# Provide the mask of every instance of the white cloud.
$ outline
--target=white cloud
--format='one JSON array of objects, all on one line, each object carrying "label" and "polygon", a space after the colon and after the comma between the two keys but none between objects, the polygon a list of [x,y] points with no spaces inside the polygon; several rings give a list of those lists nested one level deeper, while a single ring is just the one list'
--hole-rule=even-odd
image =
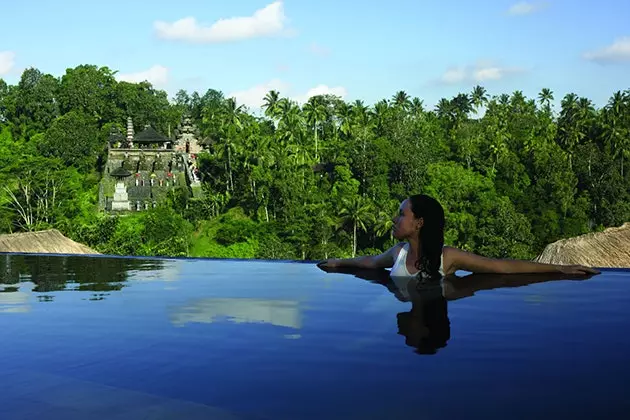
[{"label": "white cloud", "polygon": [[138,83],[143,81],[147,81],[157,87],[160,86],[164,86],[168,81],[168,70],[166,67],[159,65],[155,65],[147,70],[142,71],[134,73],[120,74],[117,75],[117,79],[120,81],[124,81],[134,83]]},{"label": "white cloud", "polygon": [[494,67],[482,67],[484,68],[479,68],[473,71],[473,79],[476,81],[481,82],[489,80],[498,80],[504,77],[510,70],[506,68]]},{"label": "white cloud", "polygon": [[321,84],[310,89],[303,95],[292,96],[298,103],[302,104],[308,101],[308,99],[314,96],[325,95],[332,95],[341,97],[343,100],[347,95],[347,90],[343,87],[339,86],[335,87],[330,87],[326,85]]},{"label": "white cloud", "polygon": [[546,2],[539,2],[535,3],[523,1],[513,5],[509,8],[507,13],[514,16],[527,15],[541,10],[547,6]]},{"label": "white cloud", "polygon": [[229,93],[226,97],[235,97],[237,104],[241,104],[253,109],[262,107],[264,103],[264,98],[270,90],[274,90],[278,91],[282,97],[287,97],[301,104],[305,103],[309,98],[313,96],[329,94],[339,96],[343,99],[347,94],[347,90],[342,86],[332,87],[322,84],[316,86],[310,89],[304,94],[295,94],[292,90],[289,84],[279,79],[274,79],[266,83],[255,86],[249,89]]},{"label": "white cloud", "polygon": [[0,51],[0,76],[8,74],[13,68],[15,64],[15,53],[11,51]]},{"label": "white cloud", "polygon": [[479,61],[475,66],[461,66],[448,69],[439,79],[439,83],[444,84],[458,84],[464,82],[472,82],[479,83],[499,80],[511,75],[524,72],[524,69],[517,67],[504,67],[496,65],[491,62],[483,61]]},{"label": "white cloud", "polygon": [[324,57],[329,55],[331,50],[321,45],[314,42],[309,46],[309,51],[313,54],[317,56]]},{"label": "white cloud", "polygon": [[278,79],[274,79],[266,83],[261,84],[245,90],[237,91],[228,94],[227,97],[235,97],[237,104],[241,104],[251,108],[258,108],[262,107],[264,98],[267,93],[272,90],[275,90],[282,93],[289,89],[289,85],[286,83]]},{"label": "white cloud", "polygon": [[450,68],[442,75],[441,80],[444,83],[449,84],[453,84],[458,83],[462,81],[466,78],[466,70],[463,68]]},{"label": "white cloud", "polygon": [[171,23],[162,21],[154,21],[154,28],[158,37],[164,39],[184,41],[195,43],[216,43],[229,42],[261,37],[285,34],[289,33],[286,26],[287,19],[285,15],[282,1],[276,1],[254,12],[252,16],[224,18],[217,21],[210,25],[201,24],[193,17],[187,17]]},{"label": "white cloud", "polygon": [[604,63],[607,62],[615,62],[630,61],[630,36],[629,36],[616,39],[611,45],[595,50],[584,53],[583,57],[587,60]]}]

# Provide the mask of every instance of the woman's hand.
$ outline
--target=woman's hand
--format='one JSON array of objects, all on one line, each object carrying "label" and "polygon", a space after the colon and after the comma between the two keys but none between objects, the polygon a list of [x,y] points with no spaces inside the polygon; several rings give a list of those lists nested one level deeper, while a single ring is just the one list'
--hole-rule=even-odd
[{"label": "woman's hand", "polygon": [[589,267],[581,265],[556,265],[558,271],[564,274],[573,275],[599,274],[600,274],[600,271],[594,268]]},{"label": "woman's hand", "polygon": [[330,259],[319,262],[317,265],[321,270],[326,271],[333,270],[339,268],[338,260],[333,259]]}]

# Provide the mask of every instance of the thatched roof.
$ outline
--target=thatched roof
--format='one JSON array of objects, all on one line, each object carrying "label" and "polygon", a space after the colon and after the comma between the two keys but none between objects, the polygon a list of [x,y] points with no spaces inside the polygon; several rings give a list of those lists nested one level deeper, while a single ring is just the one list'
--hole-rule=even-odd
[{"label": "thatched roof", "polygon": [[170,140],[163,135],[157,132],[154,128],[150,126],[146,126],[144,130],[136,135],[133,140],[136,143],[160,143],[169,142]]},{"label": "thatched roof", "polygon": [[111,144],[118,142],[122,142],[126,139],[124,135],[117,129],[114,126],[110,132],[108,140]]},{"label": "thatched roof", "polygon": [[111,172],[110,171],[110,176],[120,178],[124,178],[132,175],[132,173],[128,170],[122,167],[118,167]]},{"label": "thatched roof", "polygon": [[8,234],[0,235],[0,252],[29,253],[77,254],[98,254],[97,252],[84,245],[76,242],[66,237],[56,229],[52,229],[42,231]]},{"label": "thatched roof", "polygon": [[630,268],[630,221],[619,227],[608,228],[602,232],[591,233],[572,238],[560,240],[548,245],[544,250],[534,261],[538,262],[556,264],[578,264],[597,267]]}]

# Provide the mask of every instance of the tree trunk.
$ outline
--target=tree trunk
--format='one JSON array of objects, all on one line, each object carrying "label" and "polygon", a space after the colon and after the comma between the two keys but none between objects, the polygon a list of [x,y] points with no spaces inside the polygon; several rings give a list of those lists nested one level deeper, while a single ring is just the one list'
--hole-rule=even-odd
[{"label": "tree trunk", "polygon": [[357,241],[357,226],[356,219],[353,224],[353,246],[352,257],[353,259],[356,255]]},{"label": "tree trunk", "polygon": [[318,160],[318,139],[317,126],[317,122],[315,122],[314,125],[315,143],[315,158],[317,162]]},{"label": "tree trunk", "polygon": [[[230,186],[229,177],[228,180],[226,182],[226,187],[225,185],[226,191],[227,194],[230,190]],[[229,175],[229,167],[227,163],[224,163],[225,173],[228,173]]]},{"label": "tree trunk", "polygon": [[230,191],[233,191],[233,179],[232,175],[231,156],[231,151],[229,145],[228,147],[227,153],[228,155],[228,169],[229,179]]}]

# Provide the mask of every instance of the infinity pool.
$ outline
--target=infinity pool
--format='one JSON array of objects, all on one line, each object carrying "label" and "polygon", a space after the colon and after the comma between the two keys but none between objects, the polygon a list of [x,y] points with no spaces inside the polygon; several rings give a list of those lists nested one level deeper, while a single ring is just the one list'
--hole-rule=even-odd
[{"label": "infinity pool", "polygon": [[0,419],[430,419],[627,418],[630,407],[630,362],[630,270],[608,270],[587,280],[553,278],[545,275],[461,276],[419,288],[415,283],[389,279],[386,272],[326,273],[310,263],[246,261],[18,255],[2,254],[0,258]]}]

